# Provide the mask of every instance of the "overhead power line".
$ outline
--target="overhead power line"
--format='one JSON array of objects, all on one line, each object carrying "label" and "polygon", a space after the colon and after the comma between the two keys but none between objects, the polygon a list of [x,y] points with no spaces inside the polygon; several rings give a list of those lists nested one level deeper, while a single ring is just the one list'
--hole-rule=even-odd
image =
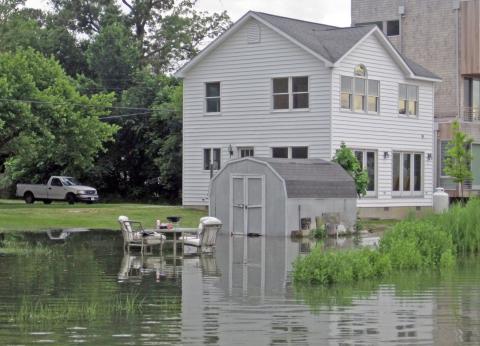
[{"label": "overhead power line", "polygon": [[177,110],[172,109],[156,108],[135,107],[115,106],[110,106],[92,105],[69,102],[57,103],[48,101],[26,100],[18,99],[14,99],[0,98],[0,101],[9,102],[29,103],[32,104],[44,104],[64,106],[70,105],[88,108],[109,109],[128,110],[149,111],[179,112]]}]

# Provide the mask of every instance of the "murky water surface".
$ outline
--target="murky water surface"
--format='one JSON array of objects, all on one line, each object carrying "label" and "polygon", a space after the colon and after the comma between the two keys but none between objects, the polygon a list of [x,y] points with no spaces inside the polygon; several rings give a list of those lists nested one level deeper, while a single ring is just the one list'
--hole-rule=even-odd
[{"label": "murky water surface", "polygon": [[0,255],[0,345],[25,345],[41,343],[60,345],[83,343],[93,345],[268,345],[277,344],[300,345],[351,345],[355,344],[402,345],[480,345],[480,264],[478,259],[468,260],[451,273],[429,273],[403,274],[381,282],[368,282],[360,285],[330,289],[293,287],[290,274],[294,258],[309,251],[311,244],[276,238],[231,238],[222,234],[218,240],[216,253],[212,256],[174,257],[171,247],[165,246],[162,255],[142,256],[123,254],[121,233],[117,231],[90,231],[71,234],[64,239],[58,234],[34,234],[4,235],[10,247],[19,242],[29,248]]}]

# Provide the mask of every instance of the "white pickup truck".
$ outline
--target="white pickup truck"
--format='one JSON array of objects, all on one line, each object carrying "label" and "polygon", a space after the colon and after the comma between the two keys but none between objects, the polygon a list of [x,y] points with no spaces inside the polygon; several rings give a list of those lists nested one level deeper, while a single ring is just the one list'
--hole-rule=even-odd
[{"label": "white pickup truck", "polygon": [[27,204],[31,204],[38,200],[42,201],[46,204],[50,204],[53,200],[66,201],[70,204],[73,204],[78,201],[81,202],[92,203],[98,201],[99,198],[96,189],[82,185],[72,177],[60,176],[51,176],[46,185],[40,184],[17,184],[16,193],[16,197],[22,197]]}]

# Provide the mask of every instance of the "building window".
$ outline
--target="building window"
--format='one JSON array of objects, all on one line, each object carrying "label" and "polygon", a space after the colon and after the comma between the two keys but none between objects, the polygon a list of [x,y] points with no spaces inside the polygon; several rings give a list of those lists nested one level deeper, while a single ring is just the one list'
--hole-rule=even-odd
[{"label": "building window", "polygon": [[449,141],[441,141],[440,144],[440,175],[443,177],[449,176],[445,173],[446,159],[446,153],[447,155]]},{"label": "building window", "polygon": [[239,150],[238,151],[239,157],[243,158],[246,157],[253,157],[254,155],[254,148],[252,147],[241,147],[237,149]]},{"label": "building window", "polygon": [[209,113],[220,113],[221,109],[220,104],[220,82],[210,82],[205,84],[206,90],[206,112]]},{"label": "building window", "polygon": [[472,78],[464,78],[464,121],[478,121],[480,118],[480,79]]},{"label": "building window", "polygon": [[291,158],[296,159],[308,159],[308,147],[292,147],[291,150]]},{"label": "building window", "polygon": [[387,21],[387,33],[386,31],[387,36],[396,36],[400,35],[400,24],[399,20],[390,20],[392,21]]},{"label": "building window", "polygon": [[352,108],[353,88],[352,84],[353,82],[353,78],[351,77],[342,76],[341,79],[341,108],[344,109],[351,110]]},{"label": "building window", "polygon": [[376,170],[377,152],[369,150],[355,150],[355,155],[360,164],[362,170],[364,170],[367,172],[369,180],[367,188],[367,196],[372,196],[376,194]]},{"label": "building window", "polygon": [[211,168],[214,170],[219,170],[221,167],[221,149],[219,148],[208,148],[204,149],[204,170],[210,170]]},{"label": "building window", "polygon": [[292,85],[293,107],[295,109],[304,109],[309,107],[309,98],[308,81],[308,77],[292,77]]},{"label": "building window", "polygon": [[367,68],[362,64],[360,64],[355,67],[354,72],[355,77],[341,76],[341,99],[340,101],[341,109],[348,110],[361,113],[365,112],[378,113],[379,111],[380,95],[380,81],[368,79],[367,74]]},{"label": "building window", "polygon": [[418,116],[418,86],[412,85],[400,84],[399,89],[399,114],[403,114],[411,116]]},{"label": "building window", "polygon": [[421,195],[423,190],[423,154],[410,152],[393,152],[393,165],[392,184],[393,196],[408,196]]},{"label": "building window", "polygon": [[309,79],[305,76],[300,77],[291,77],[273,78],[272,82],[273,86],[273,109],[276,110],[303,109],[309,109]]},{"label": "building window", "polygon": [[272,157],[275,158],[280,158],[301,159],[308,159],[308,147],[276,147],[272,148]]}]

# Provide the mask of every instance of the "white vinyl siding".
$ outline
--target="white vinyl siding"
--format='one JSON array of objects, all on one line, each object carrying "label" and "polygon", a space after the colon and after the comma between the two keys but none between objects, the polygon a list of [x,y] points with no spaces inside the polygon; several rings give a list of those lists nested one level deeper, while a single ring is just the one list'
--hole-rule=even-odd
[{"label": "white vinyl siding", "polygon": [[[342,61],[339,67],[334,69],[333,73],[332,130],[332,157],[343,140],[350,148],[367,148],[377,151],[377,164],[376,171],[377,175],[376,198],[363,198],[358,200],[358,207],[378,207],[431,206],[433,195],[433,160],[427,160],[428,153],[433,153],[433,83],[409,80],[376,37],[372,35],[366,39]],[[342,76],[353,76],[354,68],[360,64],[365,64],[368,72],[368,79],[379,81],[379,112],[377,116],[373,116],[367,113],[352,113],[341,110]],[[423,175],[422,192],[416,196],[412,194],[398,198],[394,197],[392,188],[393,152],[413,152],[422,154],[423,168]],[[399,116],[398,105],[400,84],[414,85],[418,87],[418,116],[414,117]]]},{"label": "white vinyl siding", "polygon": [[[330,141],[331,69],[325,67],[320,60],[260,23],[261,41],[255,44],[247,43],[250,27],[248,22],[185,74],[184,80],[183,175],[183,205],[208,205],[209,171],[203,170],[203,152],[197,148],[220,148],[222,152],[222,163],[229,159],[228,148],[230,144],[237,154],[239,147],[255,147],[255,157],[272,157],[271,148],[281,146],[297,147],[308,146],[308,154],[310,158],[320,158],[330,160]],[[307,111],[299,110],[279,112],[272,111],[272,79],[284,77],[301,77],[308,76],[309,107]],[[221,116],[216,117],[205,116],[204,109],[205,82],[221,81]]]}]

